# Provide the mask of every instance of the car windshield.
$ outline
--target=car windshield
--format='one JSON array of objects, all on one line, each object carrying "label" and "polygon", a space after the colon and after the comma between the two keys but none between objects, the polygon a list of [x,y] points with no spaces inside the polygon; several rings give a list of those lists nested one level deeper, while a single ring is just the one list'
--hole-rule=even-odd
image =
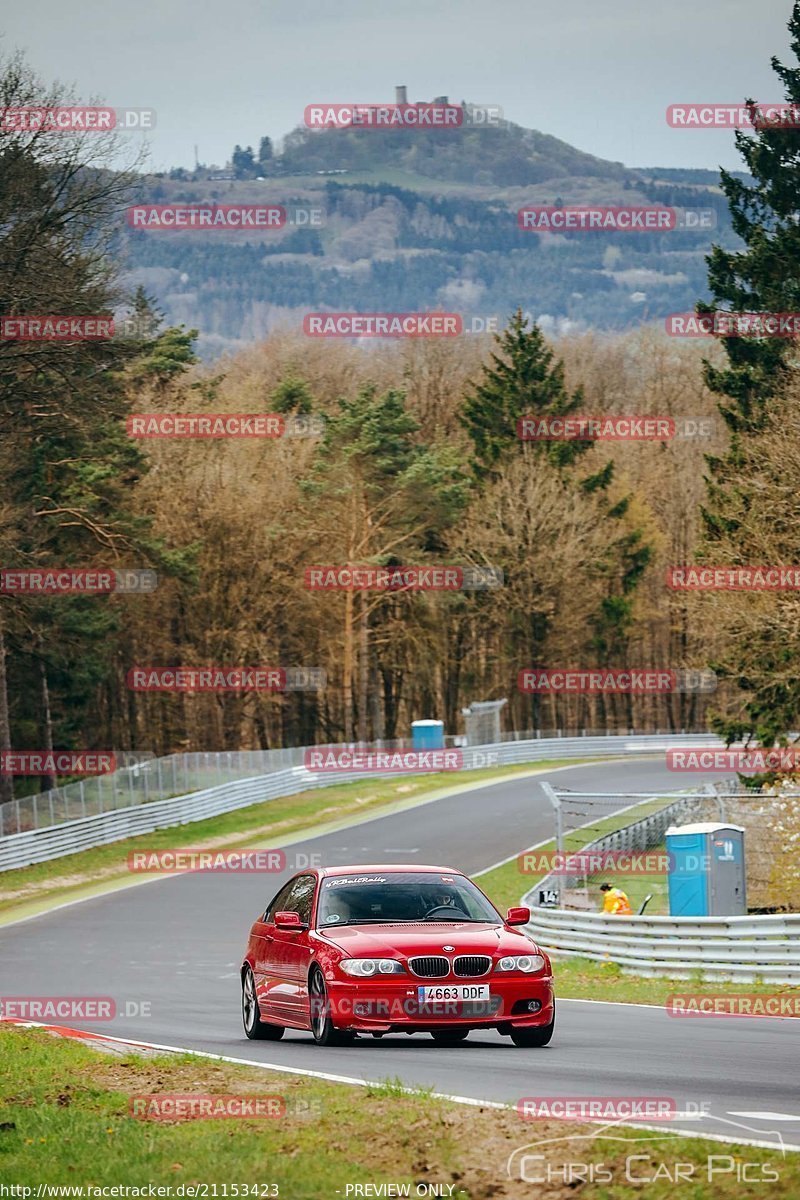
[{"label": "car windshield", "polygon": [[471,881],[460,875],[429,872],[388,872],[384,874],[353,874],[324,878],[321,886],[317,923],[319,927],[348,924],[430,922],[473,922],[502,924],[499,914]]}]

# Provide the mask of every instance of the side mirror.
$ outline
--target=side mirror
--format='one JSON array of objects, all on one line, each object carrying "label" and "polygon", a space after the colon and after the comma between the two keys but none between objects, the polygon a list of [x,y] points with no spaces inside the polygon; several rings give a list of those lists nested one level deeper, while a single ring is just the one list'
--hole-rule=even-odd
[{"label": "side mirror", "polygon": [[527,907],[513,907],[508,909],[506,920],[506,925],[513,926],[527,924],[530,919],[530,909]]},{"label": "side mirror", "polygon": [[274,921],[276,928],[291,931],[302,931],[306,926],[302,921],[298,913],[291,911],[280,911],[275,914]]}]

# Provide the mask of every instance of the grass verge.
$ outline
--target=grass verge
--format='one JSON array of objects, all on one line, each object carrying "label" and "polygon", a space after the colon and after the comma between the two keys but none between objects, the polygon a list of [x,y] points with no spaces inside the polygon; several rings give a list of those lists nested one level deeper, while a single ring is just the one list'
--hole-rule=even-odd
[{"label": "grass verge", "polygon": [[[37,1187],[141,1187],[146,1197],[149,1184],[172,1189],[165,1196],[203,1195],[192,1187],[207,1185],[206,1196],[251,1196],[298,1200],[388,1194],[451,1196],[454,1200],[523,1199],[562,1200],[576,1190],[564,1181],[565,1163],[602,1164],[606,1181],[581,1183],[580,1195],[591,1200],[616,1200],[641,1194],[641,1184],[630,1184],[628,1173],[647,1180],[647,1200],[665,1200],[675,1194],[675,1164],[691,1168],[694,1186],[687,1194],[726,1200],[765,1196],[765,1174],[771,1199],[800,1195],[800,1155],[659,1134],[615,1127],[612,1139],[598,1134],[598,1127],[522,1119],[512,1110],[459,1106],[424,1092],[405,1093],[397,1081],[361,1088],[185,1056],[110,1056],[41,1031],[0,1026],[0,1055],[5,1067],[0,1084],[0,1176],[6,1185]],[[284,1116],[262,1119],[143,1120],[131,1115],[132,1098],[169,1095],[282,1097]],[[523,1147],[545,1157],[527,1165],[521,1179],[518,1154],[509,1177],[508,1156]],[[740,1179],[742,1162],[750,1163],[747,1182]],[[708,1181],[709,1158],[714,1165],[713,1192]],[[382,1185],[395,1184],[395,1192],[373,1190]],[[469,1054],[468,1044],[448,1054]],[[532,1185],[531,1174],[546,1181]]]}]

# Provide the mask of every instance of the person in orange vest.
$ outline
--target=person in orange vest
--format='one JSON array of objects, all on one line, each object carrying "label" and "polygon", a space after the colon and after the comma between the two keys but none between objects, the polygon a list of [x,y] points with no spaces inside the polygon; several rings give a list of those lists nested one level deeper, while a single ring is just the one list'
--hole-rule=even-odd
[{"label": "person in orange vest", "polygon": [[625,892],[618,888],[614,887],[607,883],[601,885],[600,890],[604,895],[603,912],[614,915],[632,915],[632,911],[629,900]]}]

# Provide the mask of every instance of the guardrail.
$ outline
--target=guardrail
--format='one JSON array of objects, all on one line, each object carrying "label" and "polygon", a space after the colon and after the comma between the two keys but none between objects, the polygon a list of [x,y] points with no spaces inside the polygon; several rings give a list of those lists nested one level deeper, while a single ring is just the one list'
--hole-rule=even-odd
[{"label": "guardrail", "polygon": [[771,984],[800,984],[800,914],[729,917],[679,918],[664,916],[623,917],[552,909],[536,909],[527,930],[553,958],[580,955],[598,961],[613,961],[625,972],[648,976],[669,976],[682,980],[700,972],[705,979],[750,982],[758,979]]},{"label": "guardrail", "polygon": [[[0,837],[55,825],[93,815],[175,797],[304,764],[307,746],[260,750],[238,750],[215,752],[185,752],[158,757],[150,752],[121,751],[117,753],[119,768],[111,773],[91,776],[42,792],[25,795],[0,805]],[[577,730],[507,731],[500,736],[499,743],[619,736],[661,736],[662,730],[637,731],[631,729]],[[375,741],[371,748],[382,750],[405,750],[413,748],[408,738]],[[463,736],[447,735],[444,740],[447,748],[482,745]],[[699,731],[680,730],[680,736],[692,736]]]},{"label": "guardrail", "polygon": [[[81,850],[165,828],[186,824],[261,802],[323,786],[363,780],[364,772],[317,774],[297,764],[175,797],[142,803],[0,837],[0,872],[65,856]],[[463,770],[557,759],[615,757],[653,753],[671,748],[699,748],[724,745],[718,737],[711,735],[613,735],[609,736],[562,738],[542,738],[463,748]],[[303,755],[303,747],[286,753]]]}]

